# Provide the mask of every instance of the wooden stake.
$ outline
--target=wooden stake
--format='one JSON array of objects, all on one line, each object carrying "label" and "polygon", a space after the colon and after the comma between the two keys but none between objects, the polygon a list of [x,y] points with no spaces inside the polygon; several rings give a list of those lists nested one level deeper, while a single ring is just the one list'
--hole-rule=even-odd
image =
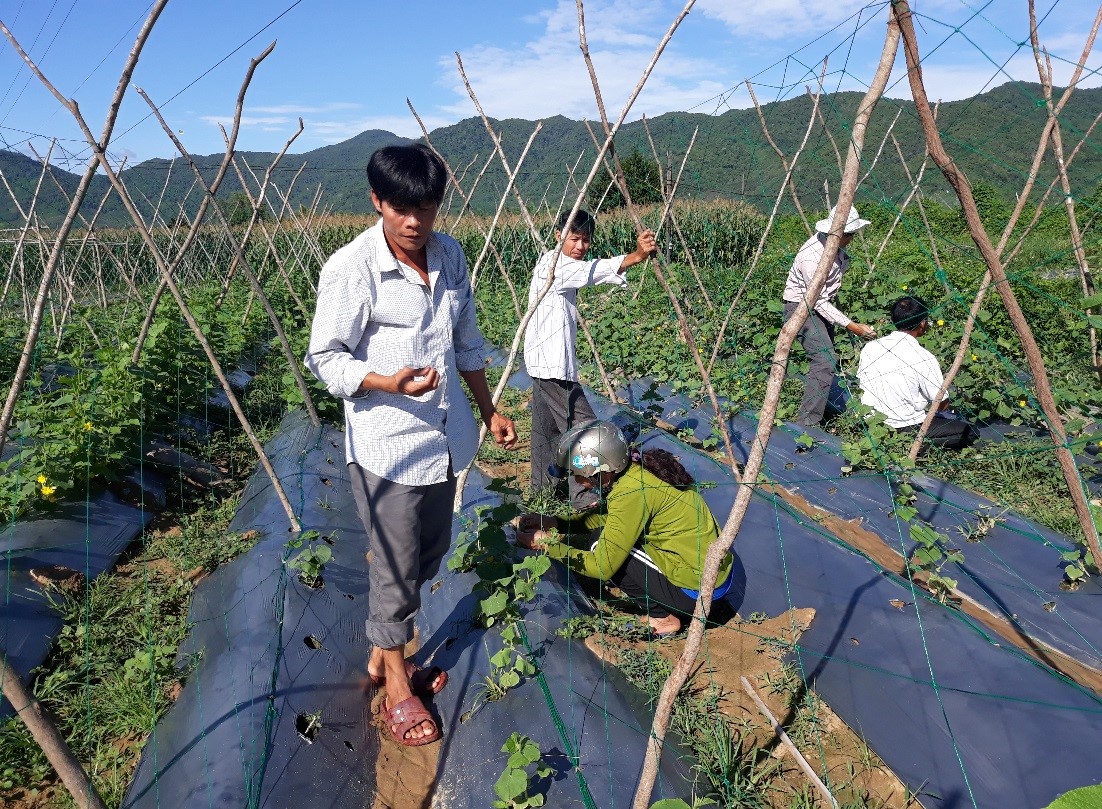
[{"label": "wooden stake", "polygon": [[[719,537],[709,548],[702,571],[700,593],[681,656],[676,663],[659,696],[639,784],[633,800],[633,809],[648,809],[658,771],[658,766],[675,699],[687,680],[701,648],[706,620],[721,562],[728,553],[738,535],[756,485],[776,414],[791,348],[809,313],[809,307],[798,307],[792,317],[782,326],[771,362],[765,397],[758,418],[758,425],[733,505]],[[858,108],[842,177],[836,211],[823,253],[808,289],[807,300],[817,300],[837,250],[849,210],[855,196],[857,178],[869,119],[886,86],[894,62],[900,36],[900,27],[890,18],[879,64],[868,91]]]},{"label": "wooden stake", "polygon": [[797,764],[828,803],[831,806],[836,808],[838,804],[829,790],[792,741],[748,680],[744,675],[740,679],[744,689],[754,702],[762,714],[770,723],[773,731],[784,746],[793,756]]}]

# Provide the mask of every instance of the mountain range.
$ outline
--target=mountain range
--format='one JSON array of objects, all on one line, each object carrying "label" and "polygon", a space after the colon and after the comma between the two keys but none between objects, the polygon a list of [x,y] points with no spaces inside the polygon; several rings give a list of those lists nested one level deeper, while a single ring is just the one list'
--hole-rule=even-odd
[{"label": "mountain range", "polygon": [[[765,135],[757,112],[752,108],[713,114],[674,112],[646,121],[662,167],[676,177],[689,142],[695,137],[678,189],[678,198],[742,200],[768,211],[786,171]],[[988,184],[1007,200],[1013,200],[1028,172],[1047,113],[1038,84],[1011,82],[969,99],[940,104],[937,123],[948,150],[973,181]],[[370,153],[382,145],[412,141],[382,130],[368,130],[346,141],[297,154],[287,154],[272,178],[285,191],[297,173],[290,203],[309,207],[321,187],[320,211],[359,214],[371,212],[365,168]],[[585,123],[557,116],[543,120],[515,185],[530,208],[543,204],[555,211],[569,183],[572,166],[579,183],[588,172],[596,151]],[[912,101],[885,98],[878,104],[866,138],[865,171],[870,170],[857,199],[901,201],[912,185],[890,138],[876,155],[889,126],[912,176],[923,162],[925,144]],[[824,208],[827,189],[833,195],[840,175],[835,143],[843,156],[861,93],[843,92],[823,96],[819,105],[822,121],[815,124],[792,177],[804,203],[813,209]],[[498,204],[507,179],[481,118],[472,118],[430,132],[429,138],[469,189],[483,171],[470,203],[475,212],[491,213]],[[125,169],[121,176],[140,210],[147,217],[159,198],[165,220],[183,208],[193,213],[200,198],[189,169],[181,160],[153,159]],[[761,114],[776,145],[790,161],[802,141],[813,109],[810,95],[762,105]],[[1066,153],[1083,138],[1102,109],[1102,89],[1078,89],[1060,117]],[[35,211],[43,224],[53,227],[60,223],[80,176],[55,167],[42,185]],[[23,208],[29,203],[41,172],[41,163],[20,153],[0,150],[0,169]],[[1102,148],[1088,140],[1069,170],[1075,195],[1093,194],[1102,176]],[[537,122],[519,119],[491,120],[511,165],[515,164]],[[643,121],[623,125],[615,144],[621,156],[636,148],[649,158],[653,153]],[[951,202],[949,187],[932,164],[922,180],[925,194]],[[98,218],[101,225],[126,227],[131,222],[113,194]],[[7,192],[0,192],[0,227],[22,227],[23,218]],[[81,213],[89,218],[108,189],[108,181],[98,174]],[[262,152],[237,153],[260,178],[276,155]],[[223,155],[194,158],[208,181]],[[225,199],[241,187],[232,169],[218,194]],[[1056,169],[1050,152],[1041,168],[1041,181],[1047,183]],[[608,183],[602,172],[597,183]]]}]

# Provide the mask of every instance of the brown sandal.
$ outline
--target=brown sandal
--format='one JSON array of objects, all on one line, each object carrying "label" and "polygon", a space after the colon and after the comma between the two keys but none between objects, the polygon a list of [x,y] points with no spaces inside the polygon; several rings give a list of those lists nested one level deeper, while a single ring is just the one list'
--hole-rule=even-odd
[{"label": "brown sandal", "polygon": [[[436,721],[416,695],[396,704],[393,708],[388,709],[383,705],[382,713],[392,737],[397,742],[406,746],[420,746],[434,742],[441,738],[440,728]],[[430,723],[434,730],[428,735],[417,738],[407,737],[405,733],[426,722]]]},{"label": "brown sandal", "polygon": [[[405,661],[406,673],[410,680],[412,692],[423,697],[430,697],[440,693],[447,684],[448,680],[447,672],[435,665],[428,668],[422,668],[410,661]],[[385,676],[369,674],[370,683],[377,689],[385,685]],[[438,686],[434,687],[436,680],[442,677]]]}]

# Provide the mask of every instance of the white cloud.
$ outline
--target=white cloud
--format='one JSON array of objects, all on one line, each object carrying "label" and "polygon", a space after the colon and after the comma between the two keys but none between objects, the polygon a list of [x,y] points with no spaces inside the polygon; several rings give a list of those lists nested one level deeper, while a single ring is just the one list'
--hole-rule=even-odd
[{"label": "white cloud", "polygon": [[[572,1],[561,0],[553,8],[526,19],[543,27],[536,37],[516,48],[484,44],[467,48],[461,54],[467,75],[483,110],[491,117],[537,119],[560,114],[572,118],[597,119],[599,115],[590,78],[579,48],[576,6]],[[609,119],[615,120],[652,57],[658,42],[672,21],[670,3],[647,0],[591,0],[584,6],[587,40]],[[727,88],[726,67],[719,61],[686,55],[679,50],[675,34],[631,112],[630,119],[690,108]],[[440,60],[441,82],[454,93],[456,100],[439,108],[446,117],[465,118],[477,114],[452,58]]]},{"label": "white cloud", "polygon": [[[757,37],[773,40],[814,33],[823,33],[869,5],[865,0],[834,0],[830,2],[809,2],[805,0],[755,0],[751,2],[733,2],[729,0],[698,0],[694,8],[705,16],[718,20],[728,26],[733,33],[748,40]],[[868,13],[877,13],[874,9]]]},{"label": "white cloud", "polygon": [[[240,122],[242,127],[255,126],[264,126],[283,125],[291,123],[292,119],[287,116],[262,116],[242,115]],[[228,128],[232,125],[234,120],[232,116],[210,115],[200,116],[200,120],[215,126],[221,125]]]},{"label": "white cloud", "polygon": [[250,107],[250,112],[275,115],[304,116],[312,114],[334,112],[344,110],[351,110],[361,108],[360,104],[348,102],[328,102],[323,104],[308,105],[298,104],[290,104]]}]

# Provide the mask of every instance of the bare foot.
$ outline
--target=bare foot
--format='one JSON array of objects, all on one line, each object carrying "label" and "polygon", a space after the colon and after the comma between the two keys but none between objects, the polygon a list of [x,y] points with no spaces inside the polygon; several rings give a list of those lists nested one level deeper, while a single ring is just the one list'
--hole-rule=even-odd
[{"label": "bare foot", "polygon": [[656,634],[665,635],[675,633],[681,629],[681,621],[676,615],[669,615],[663,618],[648,617],[649,625]]}]

